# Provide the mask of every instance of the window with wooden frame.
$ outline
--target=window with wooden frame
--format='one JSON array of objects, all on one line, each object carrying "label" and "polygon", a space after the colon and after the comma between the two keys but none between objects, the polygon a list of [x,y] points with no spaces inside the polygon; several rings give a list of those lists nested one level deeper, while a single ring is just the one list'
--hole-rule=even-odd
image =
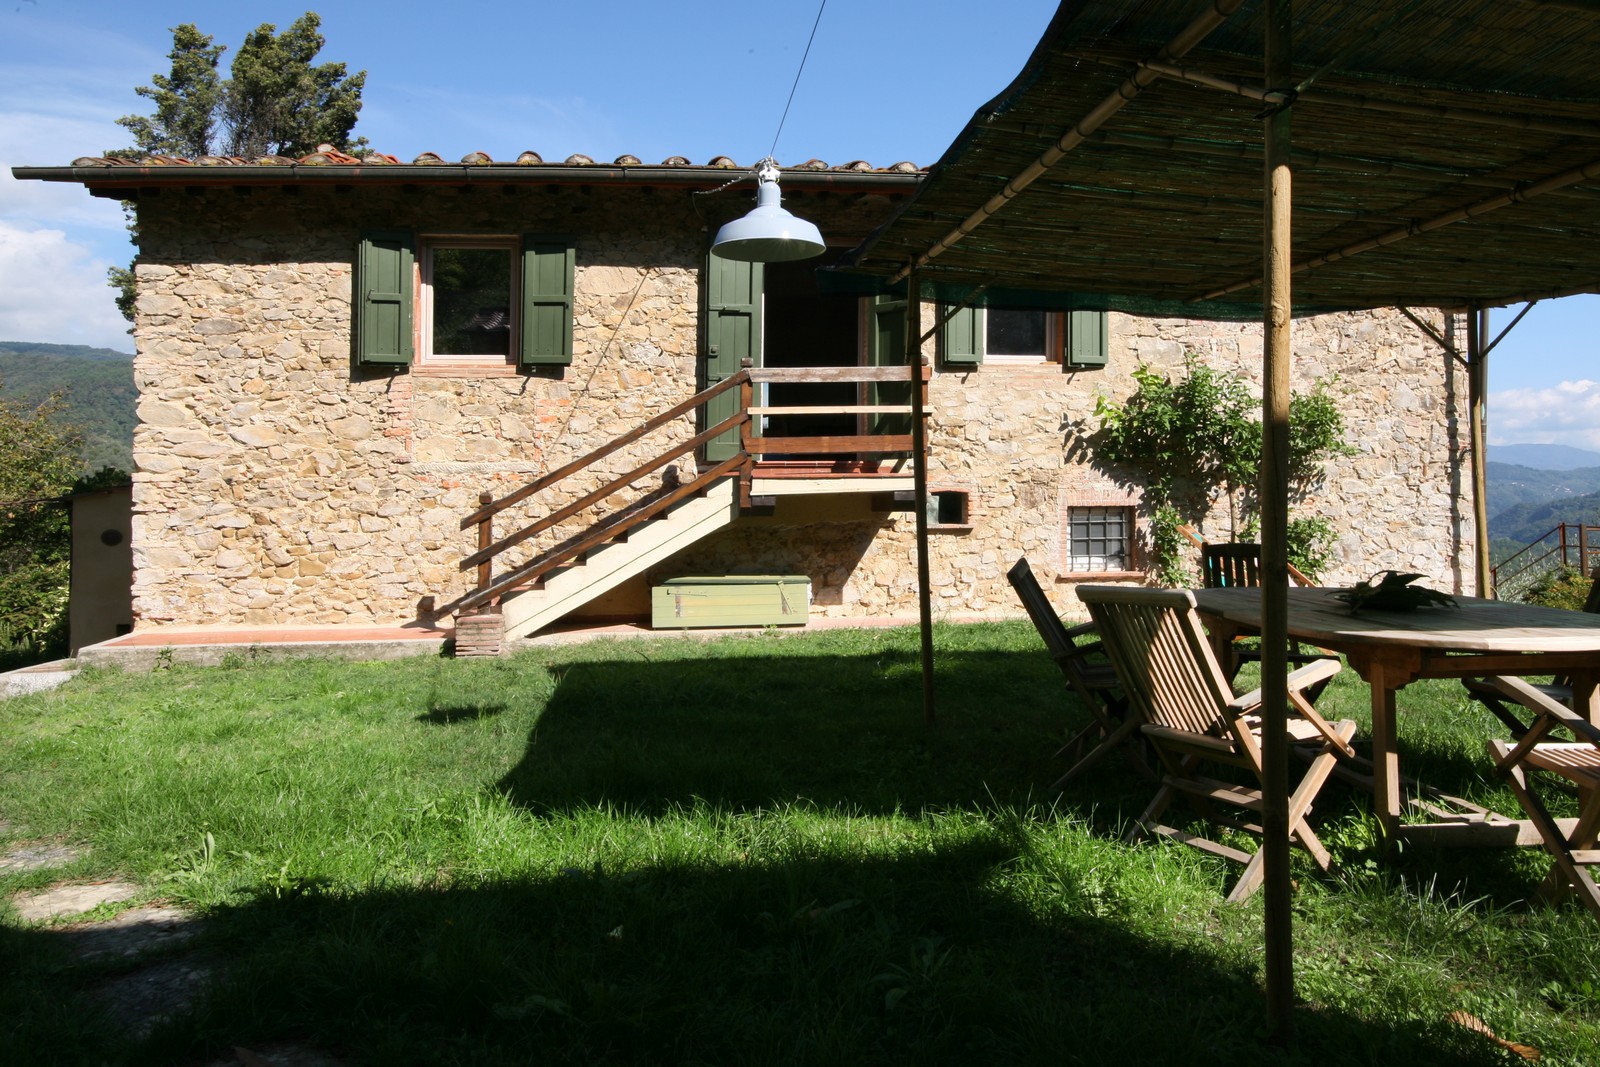
[{"label": "window with wooden frame", "polygon": [[947,317],[940,332],[939,354],[941,364],[954,370],[975,367],[984,363],[1019,366],[1057,365],[1068,372],[1106,366],[1106,313],[1097,311],[1072,311],[1018,308],[967,308],[959,309]]},{"label": "window with wooden frame", "polygon": [[420,366],[485,366],[514,364],[517,349],[519,317],[514,296],[520,289],[519,239],[512,237],[424,236],[419,240],[419,332],[416,363]]},{"label": "window with wooden frame", "polygon": [[451,367],[463,370],[570,364],[573,350],[572,304],[575,274],[574,241],[564,237],[495,235],[416,235],[408,231],[375,231],[362,235],[354,270],[354,346],[361,365]]}]

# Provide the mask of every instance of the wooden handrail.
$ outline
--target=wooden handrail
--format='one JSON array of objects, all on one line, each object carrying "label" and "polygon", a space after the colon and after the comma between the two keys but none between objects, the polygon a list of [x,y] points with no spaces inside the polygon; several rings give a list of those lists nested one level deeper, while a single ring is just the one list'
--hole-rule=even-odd
[{"label": "wooden handrail", "polygon": [[811,455],[850,452],[884,453],[909,451],[912,447],[910,434],[881,434],[877,435],[765,437],[753,435],[748,442],[748,450],[755,454],[778,453],[789,455]]},{"label": "wooden handrail", "polygon": [[[457,611],[470,611],[651,519],[690,494],[702,492],[716,479],[736,473],[740,476],[740,506],[749,506],[754,456],[770,452],[791,455],[817,455],[844,452],[886,453],[911,451],[914,439],[908,434],[761,437],[753,433],[752,414],[831,415],[864,414],[912,414],[911,405],[864,404],[816,406],[794,405],[754,407],[754,383],[812,384],[886,382],[920,385],[925,395],[932,369],[925,364],[879,367],[744,368],[586,454],[500,498],[480,493],[478,508],[460,521],[462,530],[477,526],[477,550],[458,564],[463,571],[477,567],[477,589],[456,602]],[[739,391],[738,410],[729,417],[518,530],[496,540],[493,531],[493,516],[607,457],[736,387]],[[651,495],[596,523],[587,531],[495,579],[491,562],[498,556],[598,504],[626,486],[735,429],[739,435],[739,453],[703,471],[685,486]]]},{"label": "wooden handrail", "polygon": [[593,528],[583,536],[563,547],[505,574],[498,580],[466,596],[458,602],[460,610],[469,610],[491,601],[502,594],[543,574],[643,523],[686,497],[700,493],[713,482],[737,470],[745,461],[744,455],[737,455],[704,471],[695,479],[639,508]]},{"label": "wooden handrail", "polygon": [[552,527],[606,498],[620,488],[667,465],[680,456],[693,451],[720,434],[732,430],[748,419],[745,413],[736,413],[713,427],[678,445],[539,520],[482,548],[476,553],[462,560],[459,566],[460,570],[467,570]]},{"label": "wooden handrail", "polygon": [[[747,368],[750,380],[757,383],[820,384],[844,382],[876,382],[909,383],[914,376],[910,373],[914,368],[904,365],[864,366],[793,368],[785,367]],[[922,382],[931,380],[931,368],[924,364],[920,369]]]},{"label": "wooden handrail", "polygon": [[748,380],[748,371],[742,370],[715,384],[586,455],[501,498],[469,515],[461,521],[460,528],[464,530],[540,491],[643,437],[648,433],[685,414],[714,397]]}]

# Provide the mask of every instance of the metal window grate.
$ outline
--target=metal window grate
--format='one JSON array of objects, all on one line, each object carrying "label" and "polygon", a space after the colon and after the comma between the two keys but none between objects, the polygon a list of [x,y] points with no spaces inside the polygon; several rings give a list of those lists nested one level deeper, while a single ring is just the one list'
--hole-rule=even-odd
[{"label": "metal window grate", "polygon": [[1068,510],[1068,570],[1079,572],[1125,571],[1130,569],[1131,509],[1124,507],[1075,507]]}]

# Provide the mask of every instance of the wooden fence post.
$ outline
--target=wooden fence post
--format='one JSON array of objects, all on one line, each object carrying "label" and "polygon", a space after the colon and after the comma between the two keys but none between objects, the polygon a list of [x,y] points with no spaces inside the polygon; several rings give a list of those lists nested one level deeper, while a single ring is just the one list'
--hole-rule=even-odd
[{"label": "wooden fence post", "polygon": [[[478,525],[478,547],[480,551],[487,549],[493,544],[492,514],[483,516]],[[477,567],[477,589],[484,590],[492,583],[492,559],[485,559]],[[480,493],[478,499],[480,506],[488,506],[495,499],[492,493],[486,491]]]}]

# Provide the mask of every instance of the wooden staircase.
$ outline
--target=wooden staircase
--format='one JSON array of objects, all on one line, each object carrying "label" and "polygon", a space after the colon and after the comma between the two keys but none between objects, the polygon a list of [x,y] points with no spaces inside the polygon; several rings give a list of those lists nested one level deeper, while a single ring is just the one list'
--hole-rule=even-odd
[{"label": "wooden staircase", "polygon": [[[754,386],[763,382],[859,382],[864,393],[877,383],[928,385],[927,367],[745,368],[579,459],[503,497],[480,494],[480,507],[461,521],[461,529],[478,529],[478,550],[460,561],[461,570],[477,570],[476,588],[455,602],[457,655],[498,654],[505,638],[528,636],[735,521],[743,509],[755,506],[752,491],[758,459],[768,453],[794,457],[852,454],[879,457],[911,454],[911,432],[811,437],[763,437],[753,431],[765,414],[796,414],[798,409],[754,406]],[[735,389],[739,400],[733,414],[695,436],[672,442],[649,459],[511,533],[496,537],[495,517],[589,469],[599,461],[704,408],[707,402]],[[603,511],[585,530],[536,551],[529,559],[496,573],[494,567],[512,551],[584,514]],[[740,445],[732,457],[700,468],[690,480],[676,484],[668,471],[681,459],[732,433]],[[861,403],[804,409],[806,414],[849,414],[874,417],[910,415],[911,405]],[[659,474],[665,484],[617,506],[613,501],[625,490]]]},{"label": "wooden staircase", "polygon": [[699,495],[682,501],[654,521],[645,524],[623,539],[609,541],[587,554],[582,561],[551,572],[537,588],[513,592],[501,601],[504,635],[529,636],[564,615],[656,565],[707,536],[730,525],[739,515],[736,479],[722,478]]}]

